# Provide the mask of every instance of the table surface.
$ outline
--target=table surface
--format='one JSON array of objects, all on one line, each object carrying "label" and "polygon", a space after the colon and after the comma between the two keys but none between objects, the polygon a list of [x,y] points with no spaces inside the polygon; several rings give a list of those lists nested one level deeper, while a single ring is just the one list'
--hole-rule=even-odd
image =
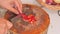
[{"label": "table surface", "polygon": [[[41,8],[44,9],[49,15],[50,19],[50,23],[47,34],[60,34],[60,16],[58,15],[58,11],[54,11],[46,8],[44,7]],[[38,6],[42,6],[35,0],[21,0],[23,4],[33,4]]]}]

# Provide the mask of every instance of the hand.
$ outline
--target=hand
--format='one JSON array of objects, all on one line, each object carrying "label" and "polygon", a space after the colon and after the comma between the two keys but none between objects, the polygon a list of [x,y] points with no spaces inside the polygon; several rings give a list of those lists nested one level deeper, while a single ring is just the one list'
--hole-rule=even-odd
[{"label": "hand", "polygon": [[[16,14],[19,14],[18,11],[19,10],[20,12],[22,9],[22,3],[18,0],[0,0],[0,7],[7,9],[10,11],[11,11]],[[13,8],[13,5],[17,7],[18,9],[18,10],[17,9]]]},{"label": "hand", "polygon": [[11,23],[8,21],[4,19],[0,18],[0,34],[6,34],[9,28],[10,29],[12,27],[12,23]]}]

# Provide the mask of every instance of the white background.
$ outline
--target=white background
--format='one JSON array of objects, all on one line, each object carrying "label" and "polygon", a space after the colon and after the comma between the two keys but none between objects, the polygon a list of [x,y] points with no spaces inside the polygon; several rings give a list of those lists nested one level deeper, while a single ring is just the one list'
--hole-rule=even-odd
[{"label": "white background", "polygon": [[[58,11],[53,11],[43,7],[44,10],[49,14],[50,20],[50,24],[48,29],[48,33],[46,34],[60,34],[60,17],[57,12]],[[22,2],[23,3],[28,4],[32,4],[40,6],[39,3],[38,4],[36,0],[21,0]]]}]

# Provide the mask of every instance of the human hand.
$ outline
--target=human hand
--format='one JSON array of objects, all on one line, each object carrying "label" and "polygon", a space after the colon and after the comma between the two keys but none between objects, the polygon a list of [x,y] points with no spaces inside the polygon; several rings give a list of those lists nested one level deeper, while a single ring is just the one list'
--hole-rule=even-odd
[{"label": "human hand", "polygon": [[[7,9],[10,11],[11,11],[16,14],[20,14],[18,12],[19,9],[19,11],[23,10],[22,9],[22,3],[18,0],[0,0],[0,7]],[[12,7],[14,6],[13,5],[17,7],[18,9],[17,11],[17,9]]]},{"label": "human hand", "polygon": [[8,21],[4,19],[0,18],[0,34],[7,34],[7,31],[12,27],[12,23],[11,23]]}]

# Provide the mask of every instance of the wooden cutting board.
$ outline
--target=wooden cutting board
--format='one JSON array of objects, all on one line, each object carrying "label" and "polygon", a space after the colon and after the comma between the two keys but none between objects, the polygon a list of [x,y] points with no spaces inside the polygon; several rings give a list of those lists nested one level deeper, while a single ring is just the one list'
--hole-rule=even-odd
[{"label": "wooden cutting board", "polygon": [[35,5],[25,4],[23,4],[23,11],[22,12],[27,15],[30,15],[31,14],[35,16],[36,21],[32,24],[31,24],[27,21],[22,19],[22,17],[8,11],[5,15],[5,19],[6,19],[12,22],[13,26],[10,30],[16,33],[13,34],[17,33],[18,34],[40,34],[46,32],[47,29],[49,25],[50,21],[49,15],[42,9],[39,7]]}]

